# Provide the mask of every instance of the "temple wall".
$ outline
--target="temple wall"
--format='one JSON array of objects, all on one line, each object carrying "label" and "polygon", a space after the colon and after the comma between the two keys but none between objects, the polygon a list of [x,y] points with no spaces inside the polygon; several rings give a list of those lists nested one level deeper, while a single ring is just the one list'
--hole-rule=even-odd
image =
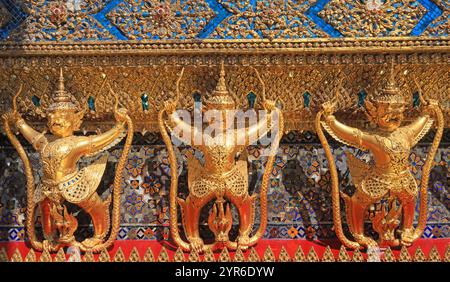
[{"label": "temple wall", "polygon": [[[186,67],[186,75],[181,85],[182,97],[180,107],[193,109],[194,94],[199,93],[202,100],[214,89],[218,75],[218,64],[224,58],[227,71],[227,84],[241,108],[248,108],[253,92],[256,108],[260,107],[262,88],[249,66],[257,67],[267,86],[267,98],[280,101],[286,117],[287,129],[273,169],[269,192],[269,222],[264,238],[284,239],[333,239],[329,172],[324,154],[313,128],[314,117],[321,104],[338,96],[338,117],[351,124],[366,127],[370,126],[361,107],[365,99],[387,79],[386,65],[394,61],[397,82],[405,94],[409,105],[407,122],[418,114],[417,91],[413,78],[417,78],[425,96],[440,101],[446,120],[446,127],[430,178],[428,222],[423,238],[450,238],[449,184],[450,174],[450,51],[450,2],[446,0],[391,1],[387,4],[370,5],[362,1],[319,0],[315,1],[199,0],[156,1],[100,0],[38,1],[0,0],[0,114],[11,109],[11,98],[21,83],[25,85],[25,90],[18,100],[20,110],[24,117],[39,129],[45,128],[44,109],[48,104],[60,66],[64,69],[68,89],[87,110],[81,134],[109,128],[112,123],[112,100],[108,90],[101,87],[106,78],[120,94],[120,103],[127,106],[136,125],[135,138],[125,171],[122,196],[121,227],[118,239],[160,240],[169,236],[168,209],[169,167],[165,148],[157,131],[156,115],[164,100],[174,99],[175,82],[181,67]],[[0,241],[24,241],[25,191],[25,178],[21,161],[3,133],[0,140]],[[410,156],[411,170],[418,181],[433,136],[433,132],[412,150]],[[341,190],[352,193],[353,188],[343,152],[347,147],[334,143],[333,148],[340,176]],[[250,190],[259,189],[264,160],[259,157],[257,146],[249,150]],[[107,196],[114,174],[114,166],[121,151],[121,144],[110,152],[110,162],[100,188],[103,197]],[[185,156],[180,177],[180,195],[187,195]],[[31,148],[26,147],[39,176],[39,159]],[[178,155],[180,162],[188,148],[180,148]],[[80,226],[89,224],[88,218],[82,216]],[[346,91],[339,91],[338,80]],[[85,225],[80,232],[91,232]],[[239,222],[234,211],[234,223]]]}]

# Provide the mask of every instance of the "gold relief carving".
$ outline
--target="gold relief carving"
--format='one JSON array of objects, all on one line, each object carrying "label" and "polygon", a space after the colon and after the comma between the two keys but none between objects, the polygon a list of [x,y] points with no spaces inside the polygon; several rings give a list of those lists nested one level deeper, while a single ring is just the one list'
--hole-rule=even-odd
[{"label": "gold relief carving", "polygon": [[241,248],[238,248],[235,253],[234,258],[234,262],[245,262],[245,260],[246,260],[243,252]]},{"label": "gold relief carving", "polygon": [[25,262],[36,262],[36,255],[34,250],[32,249],[30,249],[30,250],[26,256],[25,258]]},{"label": "gold relief carving", "polygon": [[324,253],[322,258],[322,262],[333,262],[335,261],[334,256],[332,252],[330,247],[328,245]]},{"label": "gold relief carving", "polygon": [[386,262],[396,262],[396,259],[391,249],[390,248],[389,246],[385,251],[384,254],[383,261]]},{"label": "gold relief carving", "polygon": [[398,261],[401,262],[411,262],[412,260],[409,252],[406,246],[402,246],[402,248],[401,248]]},{"label": "gold relief carving", "polygon": [[291,260],[291,256],[290,258],[289,254],[284,246],[282,246],[281,250],[278,256],[278,261],[281,262],[290,262]]},{"label": "gold relief carving", "polygon": [[143,258],[143,262],[154,262],[155,260],[153,252],[151,248],[149,247],[148,247],[145,253]]},{"label": "gold relief carving", "polygon": [[191,250],[188,257],[188,261],[191,262],[200,262],[200,258],[199,254],[195,250]]},{"label": "gold relief carving", "polygon": [[[92,96],[95,100],[95,111],[86,110],[85,119],[86,130],[106,129],[111,125],[113,100],[108,89],[104,84],[106,78],[114,87],[118,93],[121,105],[126,105],[138,132],[158,131],[157,114],[163,104],[158,102],[173,99],[175,94],[174,82],[182,66],[186,66],[185,73],[189,78],[180,86],[182,92],[187,94],[180,99],[180,107],[187,109],[193,109],[192,94],[197,90],[203,95],[214,90],[216,71],[210,67],[220,63],[220,57],[205,55],[143,57],[137,56],[104,56],[86,57],[82,55],[62,57],[22,57],[0,58],[0,79],[5,82],[0,85],[0,112],[5,112],[11,107],[9,102],[18,84],[25,83],[24,94],[18,98],[19,107],[26,118],[42,128],[45,115],[41,109],[50,104],[50,91],[55,87],[52,79],[60,65],[66,66],[67,86],[83,107],[87,108],[87,99]],[[350,121],[355,121],[359,126],[367,126],[363,112],[358,106],[358,93],[365,88],[367,93],[374,92],[386,77],[387,73],[380,74],[385,63],[394,58],[398,66],[397,73],[399,86],[408,93],[407,102],[411,104],[412,94],[417,88],[410,74],[414,74],[423,89],[423,94],[426,99],[434,99],[440,101],[445,115],[450,113],[447,79],[450,68],[448,55],[444,53],[422,53],[418,54],[369,54],[271,55],[263,54],[255,56],[243,55],[225,57],[228,73],[226,81],[240,109],[248,107],[247,94],[251,91],[259,95],[261,87],[248,65],[264,66],[265,72],[261,74],[266,83],[268,99],[282,101],[287,130],[304,130],[313,129],[314,112],[318,111],[323,102],[329,101],[338,86],[337,81],[342,79],[343,86],[347,91],[339,94],[342,101],[339,105],[339,110]],[[304,109],[303,94],[306,90],[312,95],[310,108]],[[143,94],[148,95],[149,109],[145,111],[140,100]],[[41,107],[36,107],[31,100],[34,95],[40,98]],[[256,107],[261,108],[262,98],[258,95]]]},{"label": "gold relief carving", "polygon": [[0,3],[0,28],[4,28],[2,27],[11,20],[11,16],[10,14],[5,7],[4,7],[2,3]]},{"label": "gold relief carving", "polygon": [[[348,4],[338,0],[332,0],[317,14],[342,33],[346,37],[362,37],[367,36],[371,37],[384,36],[408,36],[427,11],[422,5],[414,5],[412,1],[393,0],[389,1],[375,0],[360,1],[350,0]],[[346,5],[351,5],[353,9],[348,9]]]},{"label": "gold relief carving", "polygon": [[[193,249],[202,252],[210,248],[221,248],[225,247],[234,250],[238,248],[246,249],[256,244],[262,236],[267,224],[267,191],[271,168],[274,162],[275,153],[278,147],[284,127],[282,111],[275,106],[275,102],[266,99],[264,82],[256,69],[253,70],[262,86],[261,94],[263,107],[267,111],[271,121],[264,118],[253,124],[237,129],[232,124],[224,122],[220,133],[214,137],[222,141],[212,143],[196,144],[196,140],[205,138],[204,133],[174,115],[181,94],[180,85],[185,69],[183,68],[176,84],[176,99],[172,101],[167,101],[159,112],[158,119],[163,140],[168,148],[171,171],[170,204],[170,227],[172,236],[176,244],[184,250],[189,251]],[[273,139],[270,145],[267,161],[259,194],[249,195],[248,186],[247,160],[242,157],[246,155],[246,148],[249,144],[252,132],[257,132],[262,130],[272,131]],[[173,132],[176,127],[184,128],[193,136],[184,141],[193,148],[202,152],[205,160],[203,165],[192,153],[188,156],[188,177],[189,195],[184,199],[178,197],[177,168],[177,162],[171,138],[167,131]],[[236,103],[227,88],[224,63],[222,62],[218,81],[214,90],[204,101],[204,109],[218,111],[223,118],[232,111],[236,110]],[[200,235],[199,228],[200,211],[209,201],[214,201],[214,205],[209,213],[208,226],[215,236],[215,241],[211,244],[205,245]],[[232,225],[231,204],[237,208],[240,222],[238,238],[234,242],[229,239],[228,234]],[[260,196],[260,224],[255,234],[250,237],[255,219],[255,199]],[[178,205],[180,206],[183,228],[188,241],[184,241],[180,236],[177,220],[178,216]],[[226,130],[232,130],[234,135],[242,139],[231,142],[225,141]],[[263,136],[257,136],[258,141]]]},{"label": "gold relief carving", "polygon": [[[128,39],[132,40],[137,39],[152,39],[157,36],[160,39],[190,39],[195,38],[215,15],[214,11],[209,8],[208,4],[202,1],[184,1],[182,7],[179,1],[172,3],[168,1],[163,2],[158,0],[148,0],[143,3],[129,0],[120,3],[111,11],[106,16],[110,21],[126,35]],[[201,24],[191,24],[196,21],[201,18]]]},{"label": "gold relief carving", "polygon": [[250,250],[250,252],[247,258],[247,261],[250,262],[259,262],[260,260],[259,254],[258,254],[256,250],[252,247]]},{"label": "gold relief carving", "polygon": [[424,253],[420,247],[421,246],[418,246],[414,254],[414,262],[423,262],[427,261],[427,260]]},{"label": "gold relief carving", "polygon": [[6,250],[7,249],[3,247],[1,248],[0,249],[0,262],[8,262],[8,256]]},{"label": "gold relief carving", "polygon": [[106,248],[103,248],[100,253],[98,259],[99,262],[110,262],[111,260],[110,256]]},{"label": "gold relief carving", "polygon": [[[46,252],[55,252],[65,246],[78,246],[82,251],[90,250],[94,252],[99,252],[113,243],[118,233],[120,216],[120,188],[122,181],[122,173],[131,144],[133,135],[133,129],[132,122],[124,109],[118,109],[118,98],[113,108],[116,123],[113,128],[102,134],[92,135],[88,137],[73,135],[74,131],[78,130],[82,121],[84,110],[77,101],[65,88],[63,72],[61,68],[55,92],[44,110],[51,135],[36,130],[23,119],[18,111],[17,99],[22,90],[22,84],[14,97],[12,111],[2,115],[4,128],[8,137],[15,148],[24,164],[27,183],[27,203],[26,226],[27,234],[34,249]],[[98,155],[120,141],[127,134],[125,146],[117,167],[117,173],[114,180],[112,219],[110,217],[109,208],[111,201],[111,195],[103,201],[96,191],[106,166],[107,155],[103,155],[91,164],[80,169],[77,164],[81,157],[92,157]],[[94,236],[81,242],[75,240],[74,233],[77,229],[78,223],[74,215],[68,212],[64,201],[78,205],[90,215],[94,228]],[[33,172],[29,159],[24,149],[10,128],[11,124],[18,130],[39,154],[42,163],[43,175],[40,183],[35,187]],[[35,233],[35,209],[40,208],[44,237],[44,241],[39,241]],[[125,129],[125,124],[128,128],[128,135]]]},{"label": "gold relief carving", "polygon": [[[333,219],[337,237],[346,247],[357,249],[363,247],[394,246],[409,246],[423,234],[426,223],[428,207],[428,182],[435,155],[442,136],[444,125],[444,116],[437,100],[432,99],[426,100],[422,97],[422,88],[415,77],[411,78],[416,84],[421,104],[419,116],[407,125],[402,126],[406,104],[405,93],[405,87],[398,87],[398,75],[392,63],[390,74],[365,102],[366,113],[370,120],[376,127],[370,130],[361,129],[349,126],[337,120],[333,114],[335,110],[337,101],[323,103],[321,111],[316,116],[316,130],[323,146],[329,163],[332,180],[332,197]],[[338,178],[334,158],[322,129],[322,127],[337,141],[372,153],[374,163],[370,164],[360,160],[350,153],[347,153],[347,161],[352,179],[357,190],[351,197],[339,191]],[[422,171],[422,178],[419,188],[409,169],[409,157],[410,151],[425,135],[429,130],[434,122],[437,130],[426,161]],[[373,239],[364,234],[365,213],[372,204],[379,203],[382,199],[386,200],[381,209],[370,218],[374,229],[379,235],[378,243]],[[345,200],[345,213],[350,231],[355,241],[349,240],[343,232],[340,211],[340,196]],[[413,226],[415,208],[420,189],[420,196],[419,218],[417,228]],[[396,231],[400,231],[400,237],[396,236]]]},{"label": "gold relief carving", "polygon": [[266,262],[275,262],[275,256],[270,245],[269,245],[265,251],[264,254],[263,261]]},{"label": "gold relief carving", "polygon": [[129,256],[129,257],[128,261],[131,262],[140,262],[141,260],[139,253],[136,247],[133,247],[133,248]]},{"label": "gold relief carving", "polygon": [[309,252],[306,258],[306,261],[309,262],[319,262],[319,259],[317,254],[314,248],[315,247],[311,247]]},{"label": "gold relief carving", "polygon": [[114,256],[113,261],[116,262],[126,262],[126,259],[123,251],[121,247],[119,247]]},{"label": "gold relief carving", "polygon": [[[235,1],[221,1],[221,3],[227,11],[231,13],[225,22],[228,24],[219,25],[211,35],[214,38],[266,38],[272,40],[276,38],[306,38],[315,36],[318,37],[328,37],[328,34],[317,27],[313,21],[309,21],[305,13],[311,6],[290,1],[278,0],[272,0],[270,1],[256,1],[256,7],[251,7],[250,1],[239,2]],[[250,8],[244,9],[246,7]]]},{"label": "gold relief carving", "polygon": [[157,261],[160,262],[169,262],[170,259],[168,254],[166,248],[163,246],[158,256]]},{"label": "gold relief carving", "polygon": [[436,247],[437,246],[433,246],[430,251],[428,255],[428,261],[433,262],[441,262],[441,257]]},{"label": "gold relief carving", "polygon": [[293,261],[296,262],[305,262],[306,260],[306,258],[303,251],[302,247],[299,245],[297,248],[297,249],[294,255]]},{"label": "gold relief carving", "polygon": [[338,261],[343,262],[349,262],[350,260],[350,258],[346,249],[344,245],[341,245],[338,256]]},{"label": "gold relief carving", "polygon": [[10,262],[21,262],[23,261],[22,256],[18,248],[16,248],[12,256],[11,257]]}]

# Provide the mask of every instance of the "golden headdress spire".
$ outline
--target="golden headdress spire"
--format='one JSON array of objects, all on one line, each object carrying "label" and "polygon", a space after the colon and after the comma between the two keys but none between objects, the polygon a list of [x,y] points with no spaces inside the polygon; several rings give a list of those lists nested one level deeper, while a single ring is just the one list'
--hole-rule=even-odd
[{"label": "golden headdress spire", "polygon": [[385,84],[379,93],[378,91],[371,100],[378,103],[386,103],[403,104],[405,103],[405,99],[403,95],[402,96],[402,92],[397,85],[395,79],[394,64],[392,60],[391,64],[390,73],[388,78]]},{"label": "golden headdress spire", "polygon": [[60,68],[60,74],[58,83],[56,91],[54,93],[53,99],[53,103],[46,109],[49,111],[58,111],[71,110],[75,111],[79,109],[78,108],[72,101],[72,95],[65,90],[64,79],[63,70],[64,69]]},{"label": "golden headdress spire", "polygon": [[205,103],[209,109],[235,109],[235,103],[229,92],[226,87],[225,76],[224,62],[222,59],[221,65],[220,76],[217,84],[215,89],[209,98],[205,102]]}]

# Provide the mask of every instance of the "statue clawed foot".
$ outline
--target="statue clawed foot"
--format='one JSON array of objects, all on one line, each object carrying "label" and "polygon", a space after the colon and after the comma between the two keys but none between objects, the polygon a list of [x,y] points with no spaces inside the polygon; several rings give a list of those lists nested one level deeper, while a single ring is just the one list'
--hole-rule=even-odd
[{"label": "statue clawed foot", "polygon": [[82,241],[84,242],[80,243],[88,249],[90,249],[102,243],[103,241],[104,240],[100,237],[94,236],[95,237],[88,238]]},{"label": "statue clawed foot", "polygon": [[402,231],[401,238],[401,245],[407,246],[407,247],[412,245],[412,244],[416,238],[414,233],[415,233],[413,228],[408,228],[410,229],[405,229]]}]

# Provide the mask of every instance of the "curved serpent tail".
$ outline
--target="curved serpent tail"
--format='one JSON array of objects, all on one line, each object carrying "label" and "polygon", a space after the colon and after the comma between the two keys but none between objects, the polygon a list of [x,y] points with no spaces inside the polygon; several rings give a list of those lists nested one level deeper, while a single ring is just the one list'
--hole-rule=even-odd
[{"label": "curved serpent tail", "polygon": [[415,230],[414,234],[414,238],[416,239],[422,236],[426,225],[427,217],[428,195],[428,185],[430,172],[432,167],[435,155],[436,155],[439,144],[442,137],[444,126],[444,119],[443,114],[439,106],[435,106],[434,110],[437,120],[438,126],[437,131],[435,136],[429,153],[426,160],[425,164],[423,168],[420,189],[420,196],[419,217],[418,224]]},{"label": "curved serpent tail", "polygon": [[128,116],[126,116],[126,120],[128,131],[124,146],[124,148],[117,165],[113,186],[113,198],[112,221],[112,225],[110,234],[108,238],[104,243],[97,245],[92,248],[92,252],[99,252],[104,249],[109,248],[113,244],[117,237],[120,227],[120,215],[121,193],[121,186],[123,178],[123,172],[128,155],[131,148],[133,138],[134,128],[131,118]]},{"label": "curved serpent tail", "polygon": [[345,235],[343,231],[341,218],[340,207],[340,199],[338,179],[337,169],[335,163],[330,147],[321,127],[321,118],[323,114],[323,111],[320,111],[316,116],[315,123],[316,131],[323,147],[325,152],[326,157],[330,167],[330,171],[332,182],[332,198],[333,220],[334,224],[335,232],[339,240],[347,247],[352,249],[356,249],[360,248],[360,244],[356,242],[349,240]]},{"label": "curved serpent tail", "polygon": [[158,123],[163,140],[167,147],[169,158],[170,167],[171,175],[171,183],[169,197],[169,202],[170,206],[169,210],[170,216],[170,231],[171,235],[177,246],[179,246],[185,251],[190,251],[190,247],[188,243],[187,243],[181,239],[178,227],[177,199],[178,187],[178,175],[177,162],[173,146],[170,137],[167,132],[163,119],[163,115],[166,110],[162,109],[158,114]]},{"label": "curved serpent tail", "polygon": [[35,188],[33,172],[29,159],[23,147],[19,141],[11,130],[8,120],[5,118],[3,118],[3,123],[6,134],[12,144],[17,151],[24,165],[26,178],[27,194],[27,205],[26,226],[27,234],[30,240],[30,242],[33,248],[39,251],[43,251],[43,243],[37,240],[35,235],[34,222],[35,209],[34,196]]},{"label": "curved serpent tail", "polygon": [[277,110],[279,119],[279,126],[276,138],[274,140],[274,144],[272,144],[269,156],[266,164],[264,173],[262,179],[260,193],[260,224],[256,232],[249,240],[249,245],[253,245],[257,243],[259,239],[263,236],[267,227],[268,212],[267,201],[267,196],[269,184],[270,177],[278,148],[283,134],[284,128],[284,119],[281,111]]}]

